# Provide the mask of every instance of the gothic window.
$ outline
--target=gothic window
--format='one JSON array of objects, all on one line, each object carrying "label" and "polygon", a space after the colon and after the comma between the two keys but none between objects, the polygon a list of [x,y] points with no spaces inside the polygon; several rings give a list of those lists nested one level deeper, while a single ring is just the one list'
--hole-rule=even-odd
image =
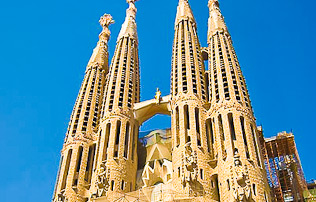
[{"label": "gothic window", "polygon": [[203,181],[204,177],[204,170],[202,169],[200,169],[200,177]]},{"label": "gothic window", "polygon": [[245,148],[246,156],[249,160],[250,158],[248,146],[248,143],[246,134],[245,129],[245,124],[244,117],[240,117],[241,126],[243,137]]},{"label": "gothic window", "polygon": [[228,114],[227,118],[228,116],[229,126],[231,137],[232,149],[233,151],[235,150],[234,141],[236,141],[236,136],[234,122],[233,115],[232,113],[228,113]]},{"label": "gothic window", "polygon": [[175,124],[176,128],[176,146],[179,146],[180,142],[179,133],[179,109],[177,105],[176,110],[176,126]]},{"label": "gothic window", "polygon": [[85,179],[88,183],[89,185],[91,182],[92,170],[93,164],[95,153],[96,144],[92,144],[94,145],[90,145],[89,148],[87,163],[85,177]]},{"label": "gothic window", "polygon": [[118,151],[120,136],[121,125],[121,121],[117,121],[116,128],[115,142],[114,153],[114,157],[118,157]]},{"label": "gothic window", "polygon": [[126,158],[128,157],[128,153],[129,139],[130,134],[129,133],[130,129],[130,125],[129,122],[127,122],[126,127],[125,143],[124,152],[124,157]]},{"label": "gothic window", "polygon": [[56,193],[57,189],[58,181],[60,177],[60,173],[63,162],[64,156],[62,155],[60,160],[59,165],[57,177],[57,181],[54,188],[54,196]]},{"label": "gothic window", "polygon": [[228,178],[227,180],[227,188],[229,192],[230,190],[230,182]]},{"label": "gothic window", "polygon": [[206,96],[206,100],[209,102],[211,102],[212,98],[211,96],[212,96],[211,94],[210,75],[211,77],[210,72],[205,72],[205,78],[206,84],[205,82],[206,90],[206,94],[205,92]]},{"label": "gothic window", "polygon": [[200,123],[199,118],[200,120],[199,113],[199,109],[197,108],[195,108],[195,121],[196,125],[197,139],[197,145],[200,146],[201,146],[201,140],[200,129],[200,125],[199,121]]},{"label": "gothic window", "polygon": [[252,124],[250,125],[253,138],[253,142],[255,150],[255,154],[257,159],[258,166],[261,167],[261,162],[260,160],[258,147],[256,135],[255,129]]},{"label": "gothic window", "polygon": [[253,192],[256,197],[257,194],[256,185],[254,183],[253,185]]},{"label": "gothic window", "polygon": [[111,186],[109,187],[111,187],[111,191],[114,191],[114,187],[115,183],[113,179],[111,182]]},{"label": "gothic window", "polygon": [[218,117],[218,121],[220,136],[221,141],[222,153],[222,157],[225,161],[227,156],[226,150],[225,143],[225,138],[223,126],[222,117],[220,114]]},{"label": "gothic window", "polygon": [[123,179],[121,185],[121,190],[124,190],[125,183]]},{"label": "gothic window", "polygon": [[111,130],[111,123],[107,123],[106,128],[105,139],[104,144],[103,155],[103,159],[102,159],[103,161],[107,159],[107,150],[109,142],[109,138]]},{"label": "gothic window", "polygon": [[81,164],[82,157],[83,147],[81,146],[79,146],[77,157],[76,164],[76,173],[75,171],[73,182],[73,186],[77,186],[78,182],[79,173]]},{"label": "gothic window", "polygon": [[207,119],[206,122],[206,134],[208,145],[208,151],[210,154],[212,159],[214,159],[214,146],[213,148],[214,140],[214,135],[213,128],[212,119]]},{"label": "gothic window", "polygon": [[67,158],[65,163],[65,167],[62,181],[61,190],[64,190],[66,188],[66,184],[69,171],[70,163],[72,155],[72,150],[71,148],[68,152]]},{"label": "gothic window", "polygon": [[138,133],[138,128],[136,128],[136,125],[134,125],[133,130],[133,135],[132,144],[131,159],[134,160],[135,146],[135,141],[137,141]]},{"label": "gothic window", "polygon": [[190,142],[190,136],[188,134],[188,130],[190,130],[190,121],[189,112],[188,105],[185,105],[184,108],[184,116],[185,132],[185,140],[186,144],[188,142]]}]

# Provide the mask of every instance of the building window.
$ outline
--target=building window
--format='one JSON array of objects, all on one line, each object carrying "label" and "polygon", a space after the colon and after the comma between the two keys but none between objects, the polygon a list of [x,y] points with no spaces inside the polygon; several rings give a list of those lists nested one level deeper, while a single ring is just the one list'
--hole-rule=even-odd
[{"label": "building window", "polygon": [[243,137],[245,148],[246,156],[249,160],[250,158],[248,146],[248,143],[246,134],[245,129],[245,124],[244,117],[240,117],[241,126]]},{"label": "building window", "polygon": [[82,157],[83,147],[81,146],[79,146],[77,157],[76,164],[76,171],[74,175],[73,184],[73,186],[77,186],[78,182],[79,174],[81,163]]},{"label": "building window", "polygon": [[129,142],[129,134],[130,126],[129,122],[127,122],[126,127],[125,143],[124,152],[124,157],[127,158],[128,156]]},{"label": "building window", "polygon": [[186,144],[188,142],[190,142],[190,136],[188,135],[188,131],[190,128],[190,119],[188,105],[185,105],[184,108],[184,116],[185,132],[185,140]]},{"label": "building window", "polygon": [[200,119],[199,113],[199,109],[197,108],[195,108],[195,121],[196,125],[197,139],[197,145],[200,146],[201,146],[201,141],[200,128],[199,118]]},{"label": "building window", "polygon": [[65,169],[64,171],[62,183],[61,190],[65,189],[67,180],[67,178],[69,171],[70,163],[72,155],[72,150],[71,148],[68,152],[67,158],[66,161]]}]

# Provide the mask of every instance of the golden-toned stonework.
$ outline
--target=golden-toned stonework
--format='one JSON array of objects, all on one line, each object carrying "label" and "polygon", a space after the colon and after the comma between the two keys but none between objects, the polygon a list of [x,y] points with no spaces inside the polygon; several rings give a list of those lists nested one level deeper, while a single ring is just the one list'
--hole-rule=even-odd
[{"label": "golden-toned stonework", "polygon": [[[126,17],[118,37],[115,52],[109,67],[108,41],[110,36],[109,25],[115,22],[108,13],[99,19],[103,30],[99,36],[99,41],[88,64],[83,82],[72,114],[61,155],[61,161],[52,202],[73,202],[140,201],[208,201],[243,202],[248,201],[271,202],[269,187],[263,162],[262,150],[259,146],[259,135],[244,77],[243,77],[231,38],[216,0],[209,0],[208,47],[201,47],[197,33],[196,22],[188,0],[179,0],[175,24],[175,31],[172,58],[171,87],[170,95],[162,96],[158,88],[154,99],[140,102],[140,85],[138,43],[135,0],[128,0],[129,7],[126,12]],[[154,131],[139,139],[139,126],[156,114],[171,115],[171,129]],[[207,71],[204,65],[204,60],[208,60]]]}]

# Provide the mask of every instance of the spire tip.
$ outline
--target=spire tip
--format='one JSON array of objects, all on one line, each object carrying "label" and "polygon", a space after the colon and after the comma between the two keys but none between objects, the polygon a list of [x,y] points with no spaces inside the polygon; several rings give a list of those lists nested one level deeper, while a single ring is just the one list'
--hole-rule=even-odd
[{"label": "spire tip", "polygon": [[100,19],[99,21],[100,25],[104,28],[108,28],[109,26],[110,25],[114,23],[116,21],[114,21],[112,16],[109,14],[104,14]]}]

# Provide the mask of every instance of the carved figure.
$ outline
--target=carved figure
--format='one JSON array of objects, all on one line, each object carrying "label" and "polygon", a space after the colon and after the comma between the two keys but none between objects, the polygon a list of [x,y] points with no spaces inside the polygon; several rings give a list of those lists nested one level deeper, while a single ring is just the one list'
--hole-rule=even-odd
[{"label": "carved figure", "polygon": [[233,193],[236,200],[236,201],[241,202],[245,200],[249,199],[251,192],[247,184],[248,175],[244,173],[243,167],[240,158],[238,151],[236,148],[234,157],[235,173],[235,177],[237,184],[237,188],[234,188],[234,192]]},{"label": "carved figure", "polygon": [[186,145],[185,144],[185,149],[184,153],[182,157],[183,161],[183,171],[184,175],[182,179],[182,182],[184,186],[185,186],[188,181],[188,183],[192,182],[191,183],[197,180],[198,173],[197,158],[197,154],[192,149],[190,143]]},{"label": "carved figure", "polygon": [[97,178],[97,182],[96,183],[98,191],[97,190],[97,195],[98,197],[105,196],[106,193],[108,189],[109,185],[108,181],[106,177],[106,172],[105,165],[103,164],[101,164],[100,170],[99,170]]},{"label": "carved figure", "polygon": [[160,103],[161,99],[161,92],[158,87],[156,93],[155,98],[157,103]]}]

